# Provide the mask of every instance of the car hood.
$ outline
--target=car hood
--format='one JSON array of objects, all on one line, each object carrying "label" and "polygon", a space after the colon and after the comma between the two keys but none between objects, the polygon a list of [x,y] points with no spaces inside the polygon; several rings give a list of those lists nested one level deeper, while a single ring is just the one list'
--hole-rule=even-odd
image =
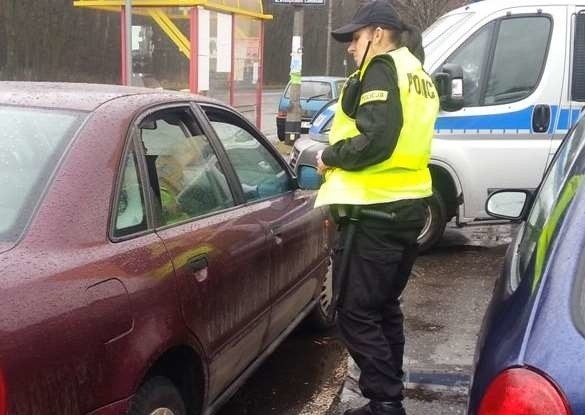
[{"label": "car hood", "polygon": [[299,139],[295,141],[294,146],[295,150],[299,150],[297,151],[302,152],[304,151],[308,148],[316,144],[316,142],[311,135],[302,135]]},{"label": "car hood", "polygon": [[308,136],[309,139],[320,143],[328,144],[329,142],[329,135],[327,134],[320,134],[310,133]]}]

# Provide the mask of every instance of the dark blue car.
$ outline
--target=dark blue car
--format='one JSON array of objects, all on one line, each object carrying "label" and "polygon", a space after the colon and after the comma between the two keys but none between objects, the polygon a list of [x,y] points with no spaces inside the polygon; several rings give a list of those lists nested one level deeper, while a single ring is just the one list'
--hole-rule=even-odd
[{"label": "dark blue car", "polygon": [[566,137],[549,168],[534,197],[523,191],[503,191],[492,194],[487,203],[486,210],[496,217],[524,220],[515,241],[509,248],[503,272],[496,284],[478,341],[475,364],[468,405],[468,415],[546,415],[585,414],[585,118],[580,121]]}]

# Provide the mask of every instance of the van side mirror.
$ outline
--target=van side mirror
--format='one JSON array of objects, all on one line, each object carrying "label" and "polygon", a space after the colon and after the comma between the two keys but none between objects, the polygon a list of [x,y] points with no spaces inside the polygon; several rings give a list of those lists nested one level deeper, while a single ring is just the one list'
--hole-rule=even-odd
[{"label": "van side mirror", "polygon": [[318,172],[318,171],[314,166],[306,165],[299,165],[297,171],[297,180],[299,187],[304,190],[318,190],[321,186],[323,180],[322,176]]},{"label": "van side mirror", "polygon": [[463,70],[461,66],[457,64],[446,64],[442,67],[440,72],[436,73],[433,77],[440,99],[440,104],[442,109],[449,112],[457,111],[464,107],[463,75]]}]

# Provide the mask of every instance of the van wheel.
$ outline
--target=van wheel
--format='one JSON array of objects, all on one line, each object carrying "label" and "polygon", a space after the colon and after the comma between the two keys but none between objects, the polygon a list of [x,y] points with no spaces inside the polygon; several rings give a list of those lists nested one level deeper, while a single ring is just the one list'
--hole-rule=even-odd
[{"label": "van wheel", "polygon": [[422,230],[418,238],[419,252],[424,252],[432,248],[439,241],[443,234],[446,226],[446,207],[441,194],[433,187],[433,196],[429,198],[425,199],[426,220]]},{"label": "van wheel", "polygon": [[277,124],[277,136],[279,140],[279,141],[283,142],[285,139],[285,134],[284,127],[279,127]]},{"label": "van wheel", "polygon": [[337,312],[331,307],[333,296],[333,287],[332,264],[330,259],[326,275],[324,279],[318,303],[316,306],[307,318],[307,322],[311,328],[312,328],[316,331],[326,331],[332,328],[336,322]]},{"label": "van wheel", "polygon": [[170,380],[164,377],[157,376],[150,379],[141,386],[134,397],[128,415],[186,415],[185,405],[181,396],[178,390]]}]

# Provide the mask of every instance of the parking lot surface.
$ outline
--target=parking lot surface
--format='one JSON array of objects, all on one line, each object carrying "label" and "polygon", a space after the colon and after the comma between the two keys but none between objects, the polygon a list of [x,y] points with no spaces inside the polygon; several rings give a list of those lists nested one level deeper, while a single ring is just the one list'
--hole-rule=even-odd
[{"label": "parking lot surface", "polygon": [[[418,259],[410,282],[403,296],[407,338],[405,362],[407,391],[405,404],[409,415],[432,415],[465,414],[466,392],[472,365],[476,337],[508,244],[515,229],[509,225],[471,227],[458,229],[450,225],[439,246]],[[273,355],[222,410],[219,415],[270,414],[295,415],[341,415],[347,408],[363,405],[356,382],[358,371],[333,331],[324,335],[315,334],[302,326]]]}]

